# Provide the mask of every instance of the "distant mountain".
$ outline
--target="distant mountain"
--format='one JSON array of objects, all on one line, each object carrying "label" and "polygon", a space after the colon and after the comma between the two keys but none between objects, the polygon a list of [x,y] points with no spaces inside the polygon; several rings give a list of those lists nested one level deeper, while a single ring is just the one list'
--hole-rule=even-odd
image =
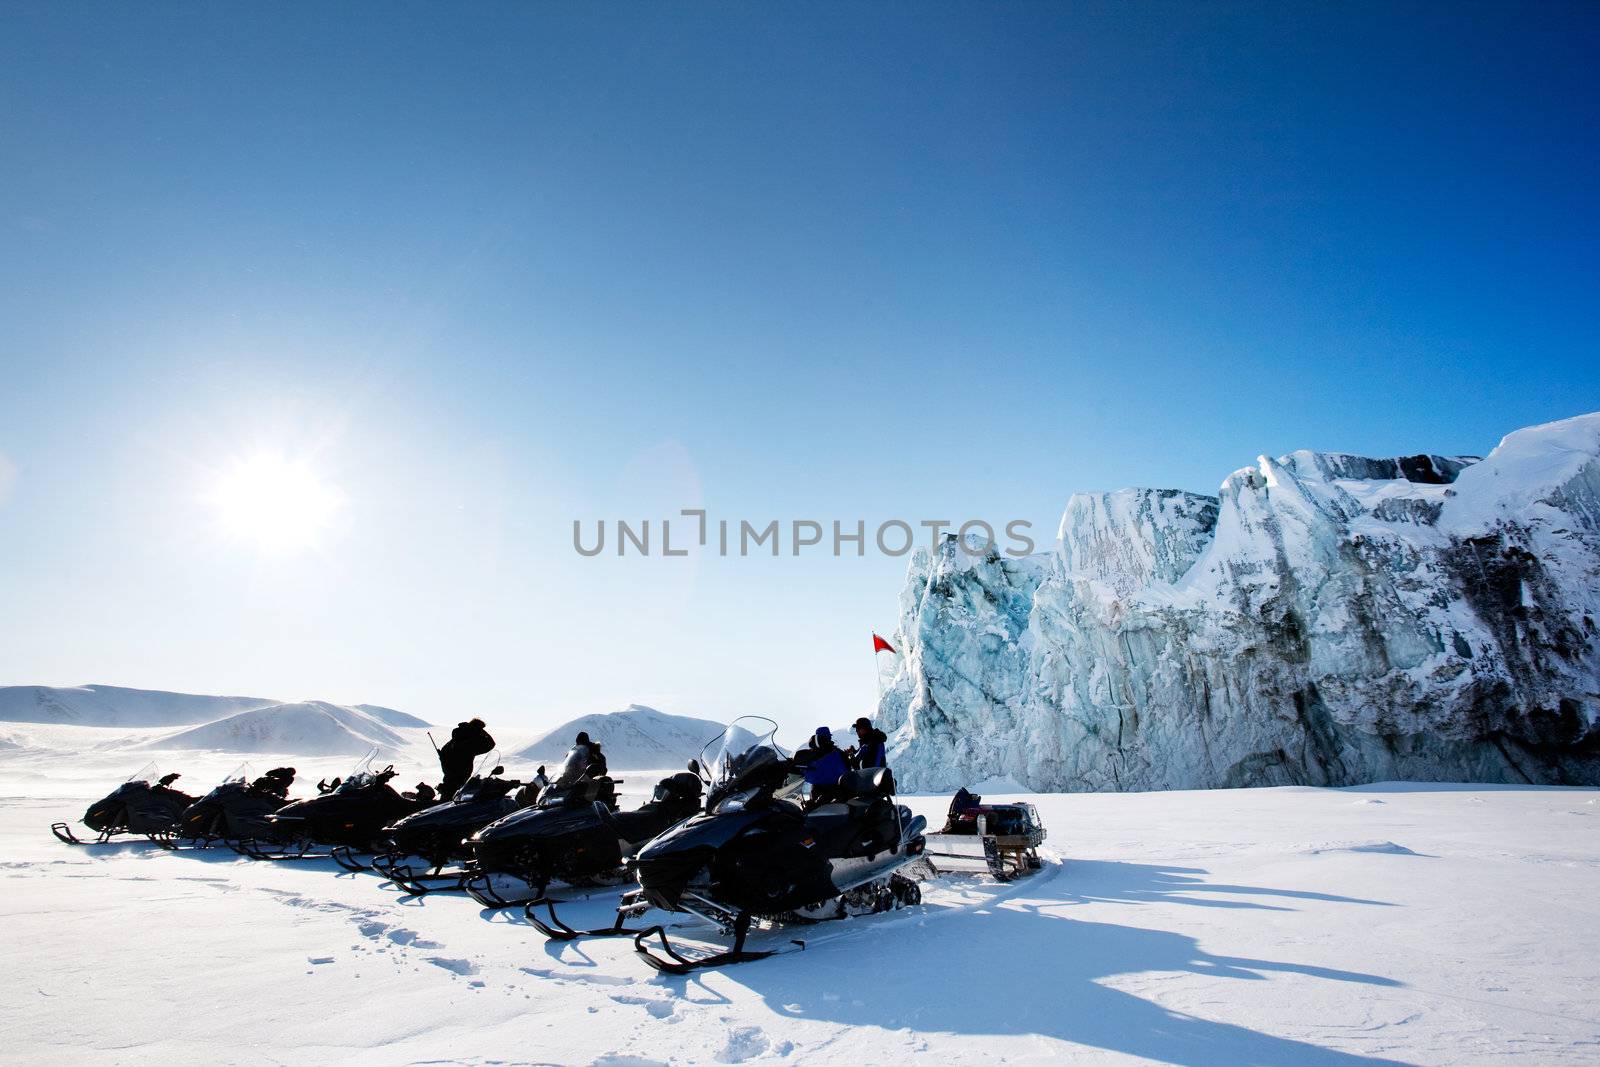
[{"label": "distant mountain", "polygon": [[237,712],[280,703],[272,699],[235,696],[208,696],[97,685],[62,687],[24,685],[0,687],[0,721],[131,728],[186,725],[214,720]]},{"label": "distant mountain", "polygon": [[[97,685],[66,687],[22,685],[0,687],[0,721],[129,728],[182,726],[213,722],[242,712],[284,705],[281,700],[270,698],[201,695]],[[385,726],[426,727],[428,723],[400,712],[371,705],[360,705],[356,708]]]},{"label": "distant mountain", "polygon": [[353,707],[388,725],[395,727],[425,728],[434,725],[415,716],[385,707],[365,704],[360,704]]},{"label": "distant mountain", "polygon": [[303,756],[361,755],[375,747],[390,755],[406,746],[407,742],[367,710],[315,701],[308,701],[251,709],[144,744],[146,749],[194,749],[243,753],[268,753]]},{"label": "distant mountain", "polygon": [[514,754],[512,758],[533,763],[554,764],[562,759],[570,748],[577,733],[586,732],[601,745],[611,770],[679,768],[696,756],[707,742],[722,732],[724,723],[664,713],[652,708],[636,704],[615,712],[583,716],[563,724]]}]

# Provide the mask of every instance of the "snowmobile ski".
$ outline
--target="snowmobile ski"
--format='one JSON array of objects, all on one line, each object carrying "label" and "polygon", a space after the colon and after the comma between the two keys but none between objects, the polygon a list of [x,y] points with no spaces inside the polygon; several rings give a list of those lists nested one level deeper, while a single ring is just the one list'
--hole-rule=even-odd
[{"label": "snowmobile ski", "polygon": [[[787,944],[770,949],[752,950],[745,948],[752,917],[747,913],[741,913],[733,927],[734,942],[731,948],[698,958],[686,957],[672,945],[662,924],[638,932],[634,938],[635,950],[648,965],[660,972],[675,975],[685,975],[701,970],[766,959],[776,955],[805,950],[806,942],[801,939],[791,939]],[[666,956],[659,955],[646,943],[651,939],[657,940]]]},{"label": "snowmobile ski", "polygon": [[[629,915],[642,913],[648,909],[649,904],[640,905],[638,890],[624,894],[619,902],[613,924],[609,927],[581,930],[573,928],[558,916],[555,909],[556,904],[570,902],[543,895],[524,904],[524,915],[528,922],[551,940],[570,941],[586,938],[633,936],[646,932],[640,928],[631,928],[624,925],[624,918]],[[548,922],[540,918],[536,912],[542,907],[548,916]]]}]

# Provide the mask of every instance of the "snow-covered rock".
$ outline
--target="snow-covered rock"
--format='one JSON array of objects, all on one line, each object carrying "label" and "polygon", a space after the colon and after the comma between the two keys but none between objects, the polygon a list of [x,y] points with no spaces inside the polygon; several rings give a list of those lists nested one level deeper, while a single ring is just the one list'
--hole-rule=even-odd
[{"label": "snow-covered rock", "polygon": [[586,732],[601,745],[610,769],[659,769],[680,767],[699,754],[704,745],[722,732],[725,724],[692,717],[667,714],[646,706],[635,704],[610,713],[587,715],[562,724],[513,754],[514,759],[535,763],[553,764],[564,758],[578,732]]},{"label": "snow-covered rock", "polygon": [[1153,489],[1077,495],[1068,502],[1054,549],[1023,560],[966,554],[952,539],[913,558],[902,597],[896,674],[879,707],[899,782],[906,788],[941,790],[1000,774],[1036,789],[1120,790],[1409,779],[1600,783],[1600,413],[1514,432],[1486,459],[1426,455],[1386,459],[1301,451],[1236,471],[1215,497]]},{"label": "snow-covered rock", "polygon": [[[123,728],[168,727],[207,723],[245,711],[284,705],[284,701],[272,698],[204,695],[100,685],[57,687],[34,685],[0,686],[0,721]],[[398,711],[371,705],[357,705],[358,709],[389,727],[427,727],[428,722]]]},{"label": "snow-covered rock", "polygon": [[408,743],[372,714],[360,708],[310,701],[275,705],[249,710],[146,743],[143,747],[153,749],[209,750],[236,753],[268,753],[310,756],[360,755],[376,747],[384,754],[394,754]]}]

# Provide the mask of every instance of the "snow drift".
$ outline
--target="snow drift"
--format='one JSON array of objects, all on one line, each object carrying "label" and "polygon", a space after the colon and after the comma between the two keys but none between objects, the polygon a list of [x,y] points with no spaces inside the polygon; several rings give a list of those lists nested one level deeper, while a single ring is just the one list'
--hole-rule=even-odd
[{"label": "snow drift", "polygon": [[360,755],[374,748],[391,755],[405,748],[407,742],[366,710],[309,700],[254,709],[152,741],[140,747],[155,749],[190,749],[245,753],[268,753],[310,756]]},{"label": "snow drift", "polygon": [[1514,432],[1485,459],[1423,455],[1386,459],[1301,451],[1234,472],[1215,497],[1172,490],[1133,489],[1071,497],[1053,550],[1023,559],[968,554],[952,540],[913,556],[901,601],[897,671],[879,706],[898,779],[907,788],[940,790],[1002,774],[1037,790],[1121,790],[1291,784],[1339,785],[1387,779],[1600,783],[1600,413]]},{"label": "snow drift", "polygon": [[[99,685],[68,687],[18,685],[0,687],[0,721],[124,728],[185,726],[215,721],[241,712],[285,705],[282,700],[256,697],[203,695]],[[356,708],[389,727],[425,727],[430,724],[406,713],[371,705],[360,705]]]},{"label": "snow drift", "polygon": [[635,704],[615,712],[583,716],[555,728],[531,744],[513,754],[515,759],[548,764],[559,761],[570,748],[577,732],[586,732],[601,745],[611,769],[657,769],[679,767],[698,754],[708,741],[720,735],[725,724],[691,717],[667,714],[646,706]]}]

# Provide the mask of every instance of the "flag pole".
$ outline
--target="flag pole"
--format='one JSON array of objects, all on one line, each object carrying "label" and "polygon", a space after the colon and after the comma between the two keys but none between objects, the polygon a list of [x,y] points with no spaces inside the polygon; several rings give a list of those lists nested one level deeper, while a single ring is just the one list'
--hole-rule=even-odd
[{"label": "flag pole", "polygon": [[[873,651],[872,655],[877,698],[877,705],[881,705],[882,698],[884,694],[884,687],[881,672],[879,656],[880,651],[877,646],[879,638],[874,630],[869,635],[873,640]],[[875,704],[873,718],[876,718],[877,708]]]}]

